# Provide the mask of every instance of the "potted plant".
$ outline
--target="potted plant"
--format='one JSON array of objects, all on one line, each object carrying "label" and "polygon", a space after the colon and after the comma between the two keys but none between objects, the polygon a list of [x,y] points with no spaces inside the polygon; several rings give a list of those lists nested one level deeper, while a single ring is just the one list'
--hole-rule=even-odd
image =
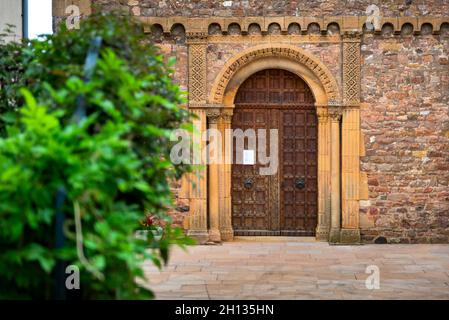
[{"label": "potted plant", "polygon": [[157,216],[149,214],[147,214],[145,218],[141,222],[140,220],[140,225],[143,226],[143,229],[137,231],[136,236],[138,238],[143,240],[147,240],[148,239],[148,235],[151,231],[152,235],[152,236],[155,241],[160,241],[163,235],[163,228],[160,222],[160,220]]}]

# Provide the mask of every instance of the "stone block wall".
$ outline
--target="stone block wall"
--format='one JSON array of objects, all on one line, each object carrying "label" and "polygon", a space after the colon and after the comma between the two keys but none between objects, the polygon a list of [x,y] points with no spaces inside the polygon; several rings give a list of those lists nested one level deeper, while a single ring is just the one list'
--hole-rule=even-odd
[{"label": "stone block wall", "polygon": [[430,35],[389,35],[379,36],[365,35],[362,44],[361,126],[364,137],[365,154],[361,159],[361,170],[367,173],[369,193],[369,198],[361,202],[361,217],[364,222],[362,235],[367,242],[378,236],[384,236],[391,242],[411,243],[436,242],[448,242],[449,236],[449,67],[448,63],[449,45],[449,36],[445,34],[440,36]]},{"label": "stone block wall", "polygon": [[405,0],[289,0],[175,0],[91,0],[93,5],[98,4],[107,10],[112,9],[121,9],[133,13],[134,15],[163,17],[172,16],[207,17],[211,16],[230,17],[257,16],[315,16],[338,15],[365,15],[366,9],[369,5],[374,4],[378,6],[384,16],[392,17],[401,15],[406,16],[430,15],[441,16],[449,11],[449,2],[445,0],[413,0],[411,4],[407,5]]},{"label": "stone block wall", "polygon": [[[149,18],[163,19],[176,17],[191,18],[235,18],[237,23],[241,17],[315,17],[364,16],[369,5],[376,4],[385,18],[391,17],[391,24],[385,22],[377,32],[364,32],[361,43],[361,94],[360,117],[362,142],[360,164],[361,174],[360,225],[363,242],[371,242],[383,236],[389,243],[420,243],[449,242],[449,24],[440,21],[432,26],[424,22],[426,17],[447,17],[449,13],[449,0],[413,0],[409,6],[405,0],[328,0],[277,1],[257,0],[226,1],[130,0],[89,0],[94,10],[106,10],[119,9],[145,21]],[[207,92],[224,64],[236,54],[255,44],[254,42],[222,39],[239,38],[243,29],[245,36],[260,36],[261,41],[268,41],[271,36],[286,37],[294,35],[325,37],[339,37],[344,25],[335,27],[324,20],[321,27],[302,25],[297,29],[287,24],[280,27],[260,25],[261,30],[230,24],[223,28],[215,26],[205,28],[213,40],[207,44]],[[166,25],[162,23],[153,27],[151,36],[160,47],[165,56],[176,56],[175,80],[184,90],[188,89],[188,48],[185,29],[196,29],[198,25],[187,25],[171,21]],[[341,88],[342,82],[342,47],[338,41],[308,41],[293,43],[318,57],[329,69]],[[189,202],[182,192],[180,183],[173,183],[173,192],[177,204],[172,213],[176,224],[181,225],[189,212]],[[55,14],[55,18],[61,20],[63,15],[59,9]],[[356,26],[362,23],[354,17]],[[410,17],[410,24],[403,23]],[[73,2],[61,0],[60,3]]]}]

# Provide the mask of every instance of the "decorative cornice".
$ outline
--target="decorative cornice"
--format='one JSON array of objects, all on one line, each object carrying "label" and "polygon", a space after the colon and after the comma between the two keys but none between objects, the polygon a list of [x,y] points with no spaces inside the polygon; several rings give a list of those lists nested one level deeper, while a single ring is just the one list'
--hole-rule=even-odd
[{"label": "decorative cornice", "polygon": [[[301,34],[306,34],[309,25],[313,23],[318,24],[321,30],[326,30],[330,24],[337,24],[342,35],[346,32],[363,32],[363,28],[368,16],[332,16],[310,17],[297,17],[289,16],[267,17],[254,16],[240,17],[222,17],[214,16],[202,18],[191,18],[183,16],[172,16],[168,17],[135,17],[146,24],[155,24],[160,25],[165,33],[170,33],[174,24],[182,24],[187,33],[201,33],[208,34],[208,29],[210,25],[214,23],[219,25],[223,34],[226,34],[230,24],[235,23],[239,25],[244,35],[247,31],[250,24],[255,23],[259,25],[262,33],[267,34],[269,25],[276,22],[280,27],[282,33],[287,34],[289,26],[294,23],[299,25]],[[384,25],[389,24],[393,26],[395,33],[400,33],[402,26],[408,23],[412,24],[415,32],[419,34],[422,25],[428,23],[432,25],[435,34],[439,33],[443,23],[449,23],[449,16],[440,17],[428,16],[405,16],[401,17],[382,17],[377,32],[381,30]]]},{"label": "decorative cornice", "polygon": [[198,103],[189,101],[188,108],[189,109],[193,110],[198,109],[204,109],[205,104],[203,103]]},{"label": "decorative cornice", "polygon": [[209,35],[207,41],[209,43],[215,44],[220,43],[241,43],[250,44],[273,43],[300,44],[317,43],[341,43],[341,37],[338,33],[337,35],[249,35],[233,37],[228,36],[224,35]]},{"label": "decorative cornice", "polygon": [[189,103],[189,109],[204,109],[202,110],[211,109],[220,109],[224,107],[224,105],[223,104],[215,103]]}]

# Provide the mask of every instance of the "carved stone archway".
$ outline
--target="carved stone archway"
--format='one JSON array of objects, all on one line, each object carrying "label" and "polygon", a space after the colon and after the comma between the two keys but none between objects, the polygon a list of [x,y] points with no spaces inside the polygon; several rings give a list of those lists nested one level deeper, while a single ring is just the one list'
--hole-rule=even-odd
[{"label": "carved stone archway", "polygon": [[[295,73],[307,83],[312,91],[316,101],[316,108],[318,119],[318,224],[316,232],[317,240],[335,242],[359,242],[358,213],[358,178],[358,151],[351,145],[359,146],[358,94],[357,85],[359,80],[344,74],[342,88],[340,88],[331,72],[319,59],[303,49],[288,44],[270,44],[251,47],[232,58],[222,69],[212,86],[210,92],[202,92],[204,98],[190,101],[189,107],[199,116],[198,128],[214,128],[220,130],[224,138],[226,129],[230,129],[235,96],[241,84],[255,72],[266,69],[283,69]],[[214,241],[229,240],[233,239],[230,185],[231,187],[231,165],[226,163],[218,165],[210,165],[201,179],[195,182],[204,188],[199,196],[193,199],[193,203],[201,203],[196,207],[191,207],[189,229],[191,235]],[[343,57],[343,62],[349,61],[351,65],[347,66],[343,63],[343,70],[357,68],[358,54],[351,36],[348,47],[344,41],[341,46],[343,51],[355,48],[356,52],[350,52],[349,58]],[[351,97],[351,103],[345,106],[347,95]],[[199,83],[198,79],[192,79],[191,83]],[[197,74],[202,74],[197,70],[189,69]],[[198,53],[199,46],[193,49]],[[349,95],[345,92],[348,87]],[[196,222],[201,221],[201,226]]]},{"label": "carved stone archway", "polygon": [[[261,65],[260,61],[266,60],[266,58],[273,58],[278,61],[290,62],[291,69],[296,69],[300,68],[304,71],[298,75],[302,77],[315,93],[321,85],[321,94],[324,90],[327,100],[336,102],[341,101],[339,89],[336,81],[331,73],[328,69],[320,60],[304,50],[293,45],[281,44],[274,46],[270,44],[264,44],[249,48],[240,53],[227,62],[218,76],[211,90],[209,98],[210,103],[225,104],[229,103],[227,97],[231,92],[234,96],[239,87],[235,85],[229,85],[232,81],[237,73],[248,67],[248,65]],[[325,98],[315,95],[316,102],[321,104],[320,98]],[[270,62],[263,62],[265,68],[269,67]],[[314,76],[313,82],[304,78],[312,79],[312,73]]]}]

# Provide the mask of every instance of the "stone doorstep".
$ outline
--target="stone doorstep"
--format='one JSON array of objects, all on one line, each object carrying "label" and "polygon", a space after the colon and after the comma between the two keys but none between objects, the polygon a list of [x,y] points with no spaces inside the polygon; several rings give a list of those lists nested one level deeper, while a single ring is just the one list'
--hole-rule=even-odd
[{"label": "stone doorstep", "polygon": [[315,237],[297,237],[269,236],[238,236],[234,237],[234,242],[238,241],[245,242],[254,242],[258,243],[265,242],[279,242],[300,243],[317,243]]}]

